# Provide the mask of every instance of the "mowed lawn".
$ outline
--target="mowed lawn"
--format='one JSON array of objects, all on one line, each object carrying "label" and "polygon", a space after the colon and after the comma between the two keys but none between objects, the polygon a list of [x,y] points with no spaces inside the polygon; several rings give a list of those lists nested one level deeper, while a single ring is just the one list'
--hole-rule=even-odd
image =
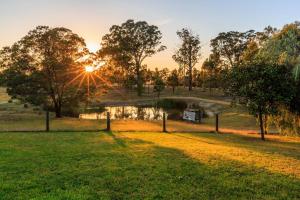
[{"label": "mowed lawn", "polygon": [[243,135],[204,133],[199,134],[185,133],[164,133],[96,132],[74,133],[70,132],[42,133],[23,133],[0,133],[0,199],[300,199],[300,140],[295,138],[268,136],[268,141],[264,142],[260,141],[257,135]]}]

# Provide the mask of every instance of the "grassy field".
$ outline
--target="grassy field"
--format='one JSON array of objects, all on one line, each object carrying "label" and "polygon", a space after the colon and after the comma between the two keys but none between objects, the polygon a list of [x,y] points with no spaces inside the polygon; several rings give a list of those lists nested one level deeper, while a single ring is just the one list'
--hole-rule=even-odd
[{"label": "grassy field", "polygon": [[152,133],[124,133],[112,132],[70,133],[0,133],[0,199],[300,199],[300,140],[295,138],[270,136],[269,140],[265,142],[260,141],[256,136],[242,135],[205,133],[201,134],[190,134],[178,133],[174,134]]}]

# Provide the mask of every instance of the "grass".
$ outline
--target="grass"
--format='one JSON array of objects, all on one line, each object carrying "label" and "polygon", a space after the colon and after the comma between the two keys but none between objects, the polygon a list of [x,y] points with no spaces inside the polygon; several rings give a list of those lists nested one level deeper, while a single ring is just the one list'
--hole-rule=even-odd
[{"label": "grass", "polygon": [[59,132],[55,133],[0,133],[0,199],[300,199],[300,139],[294,138],[271,136],[266,142],[262,142],[255,135],[211,134],[207,133],[197,134],[175,133],[177,134],[114,132],[72,133]]}]

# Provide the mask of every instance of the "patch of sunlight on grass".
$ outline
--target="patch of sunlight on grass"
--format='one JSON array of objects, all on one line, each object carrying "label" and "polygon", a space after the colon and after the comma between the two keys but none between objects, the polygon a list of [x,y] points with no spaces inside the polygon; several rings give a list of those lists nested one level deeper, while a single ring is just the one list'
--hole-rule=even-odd
[{"label": "patch of sunlight on grass", "polygon": [[162,128],[161,121],[151,121],[133,120],[112,120],[112,124],[111,126],[113,131],[134,131],[132,132],[139,131],[148,131],[157,132],[162,130]]}]

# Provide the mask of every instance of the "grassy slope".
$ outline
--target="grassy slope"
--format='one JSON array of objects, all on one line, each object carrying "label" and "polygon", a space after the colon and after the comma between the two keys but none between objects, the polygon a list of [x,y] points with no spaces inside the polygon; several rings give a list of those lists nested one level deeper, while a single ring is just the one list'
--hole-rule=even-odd
[{"label": "grassy slope", "polygon": [[0,133],[0,199],[151,199],[300,199],[300,141],[296,139],[274,137],[265,143],[253,136],[204,134],[180,134],[144,133],[103,133],[65,133]]}]

